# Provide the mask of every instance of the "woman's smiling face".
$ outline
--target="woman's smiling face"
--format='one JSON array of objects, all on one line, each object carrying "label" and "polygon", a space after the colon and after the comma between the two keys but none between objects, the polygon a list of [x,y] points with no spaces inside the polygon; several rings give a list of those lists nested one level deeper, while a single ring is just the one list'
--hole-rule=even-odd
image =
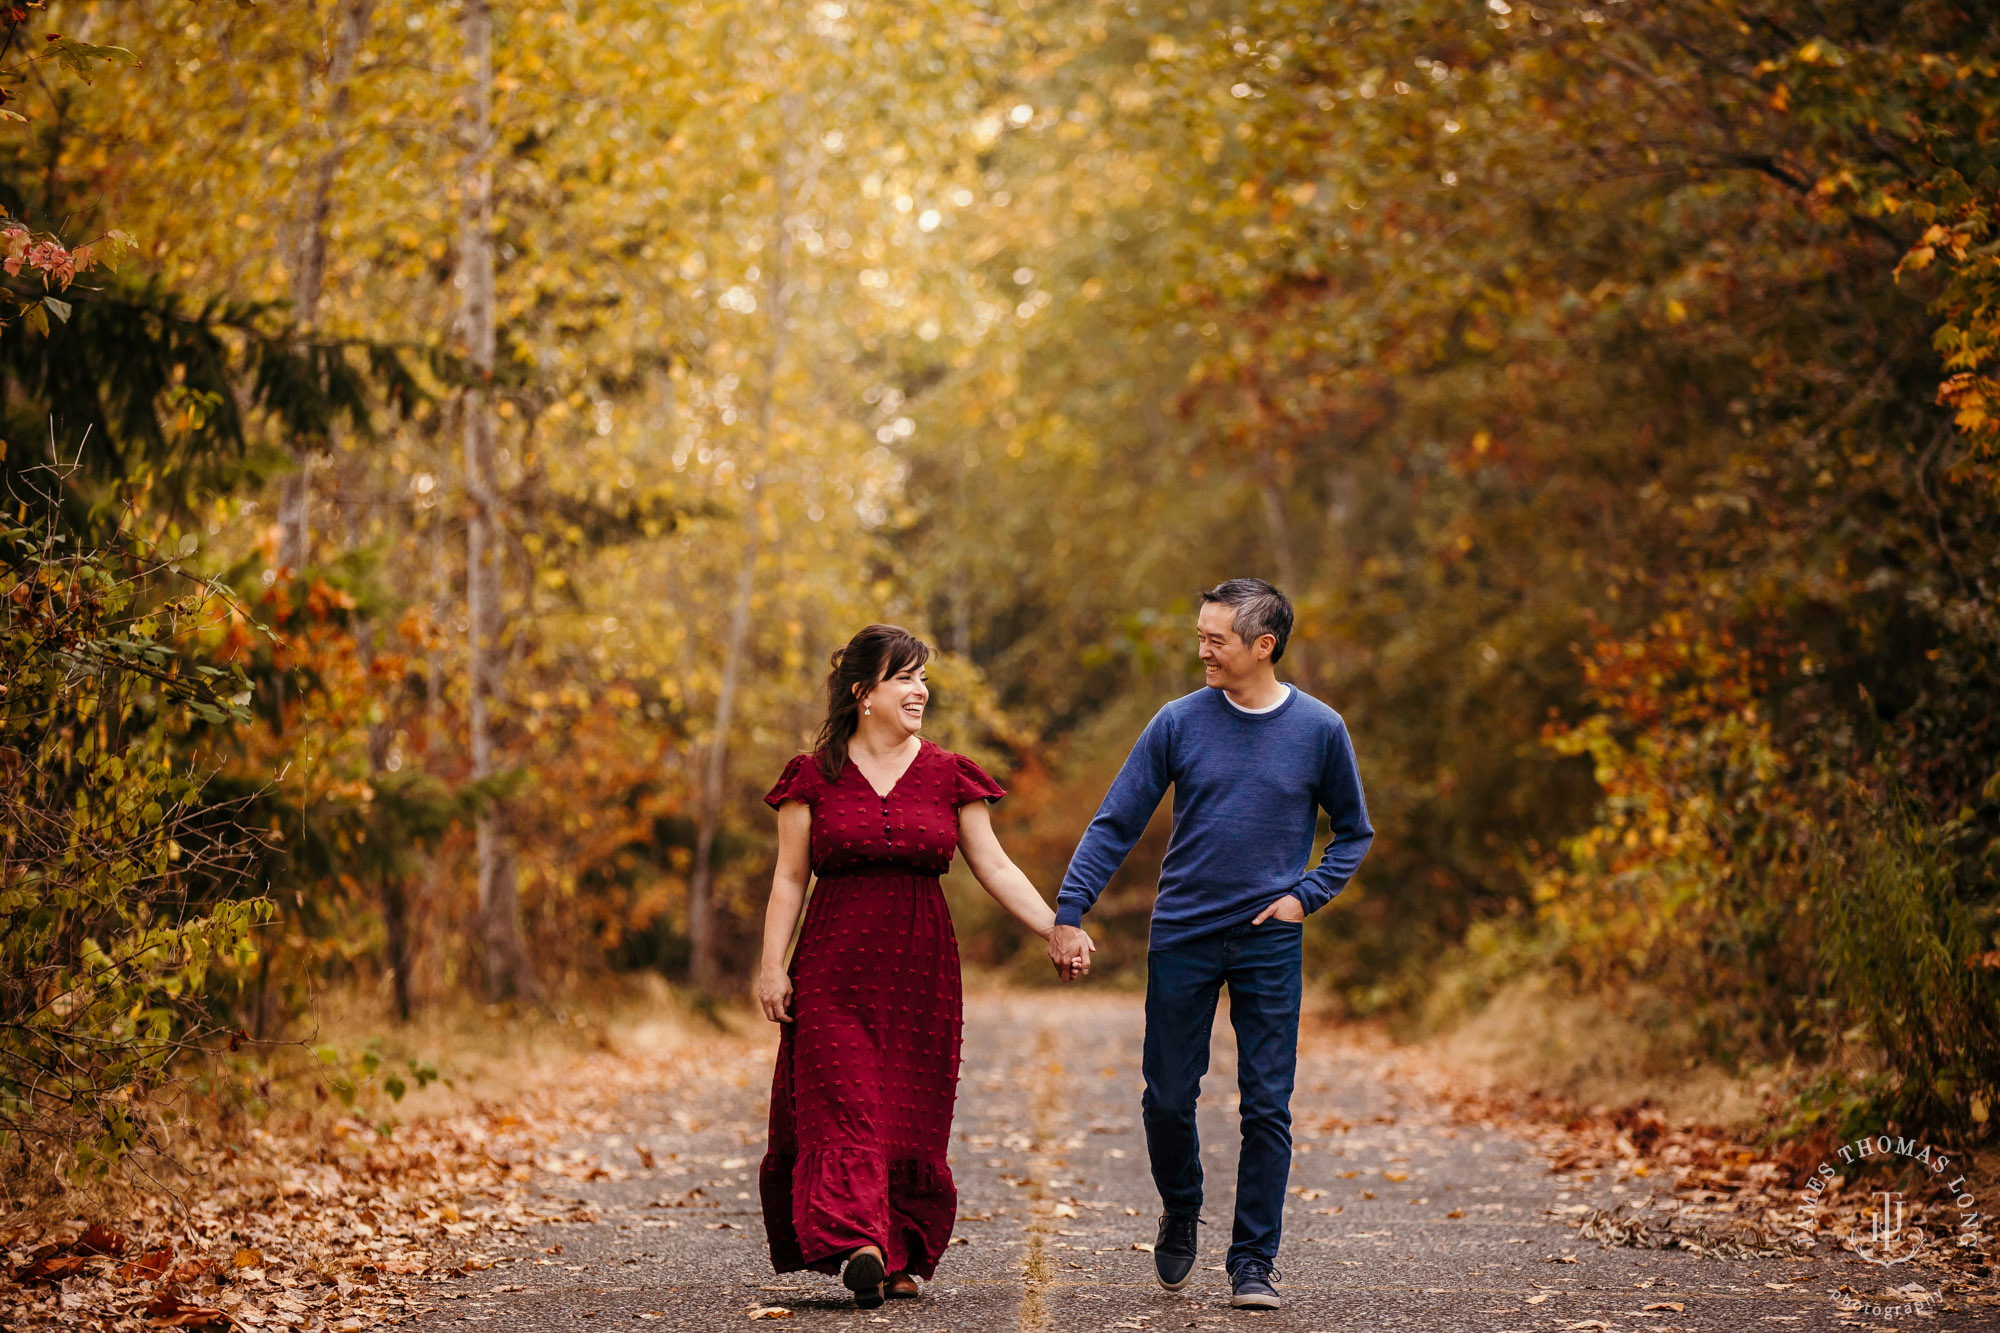
[{"label": "woman's smiling face", "polygon": [[921,728],[929,696],[925,667],[920,664],[912,664],[893,673],[879,682],[863,697],[864,713],[868,718],[880,718],[898,723],[906,735],[915,735]]}]

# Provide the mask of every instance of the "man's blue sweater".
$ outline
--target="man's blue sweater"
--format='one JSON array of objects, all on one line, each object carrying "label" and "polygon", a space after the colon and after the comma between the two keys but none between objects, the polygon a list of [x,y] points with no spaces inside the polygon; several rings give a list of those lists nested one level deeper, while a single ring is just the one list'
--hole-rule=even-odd
[{"label": "man's blue sweater", "polygon": [[[1173,825],[1151,920],[1151,949],[1165,948],[1251,919],[1277,899],[1291,893],[1310,914],[1338,894],[1360,866],[1373,838],[1348,732],[1337,712],[1293,686],[1284,702],[1267,713],[1249,713],[1231,704],[1220,689],[1206,688],[1166,704],[1153,718],[1135,745],[1070,862],[1058,896],[1056,923],[1076,926],[1142,834],[1168,785],[1174,788]],[[1332,839],[1317,867],[1305,874],[1321,808],[1330,816]]]}]

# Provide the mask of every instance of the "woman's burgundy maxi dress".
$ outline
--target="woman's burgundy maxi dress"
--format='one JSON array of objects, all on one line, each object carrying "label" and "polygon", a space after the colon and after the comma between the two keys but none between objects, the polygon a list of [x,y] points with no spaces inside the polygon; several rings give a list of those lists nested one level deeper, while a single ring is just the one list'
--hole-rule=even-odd
[{"label": "woman's burgundy maxi dress", "polygon": [[921,740],[918,756],[884,798],[851,761],[836,781],[826,780],[814,755],[797,756],[765,799],[774,808],[795,799],[811,807],[810,863],[817,879],[791,966],[794,1022],[783,1026],[772,1090],[769,1147],[759,1172],[762,1205],[774,1269],[837,1272],[846,1253],[864,1244],[880,1245],[887,1270],[930,1278],[949,1241],[956,1210],[956,1190],[946,1161],[960,1058],[962,995],[957,946],[939,880],[956,852],[958,807],[1006,793],[972,761]]}]

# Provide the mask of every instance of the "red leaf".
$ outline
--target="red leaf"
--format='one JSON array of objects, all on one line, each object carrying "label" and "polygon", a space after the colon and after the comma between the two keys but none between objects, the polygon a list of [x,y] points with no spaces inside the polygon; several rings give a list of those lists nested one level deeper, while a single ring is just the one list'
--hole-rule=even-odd
[{"label": "red leaf", "polygon": [[51,1254],[36,1259],[15,1273],[14,1280],[24,1285],[44,1282],[55,1283],[84,1269],[86,1260],[83,1256],[71,1254]]},{"label": "red leaf", "polygon": [[128,1281],[156,1279],[165,1273],[172,1261],[173,1247],[171,1243],[147,1252],[137,1259],[119,1268],[119,1276]]},{"label": "red leaf", "polygon": [[72,1248],[74,1253],[82,1255],[100,1255],[115,1256],[123,1254],[129,1244],[126,1237],[100,1224],[93,1224],[75,1243]]},{"label": "red leaf", "polygon": [[161,1290],[145,1307],[148,1318],[154,1323],[170,1327],[200,1328],[218,1326],[226,1328],[231,1322],[226,1314],[219,1309],[189,1304],[171,1290]]}]

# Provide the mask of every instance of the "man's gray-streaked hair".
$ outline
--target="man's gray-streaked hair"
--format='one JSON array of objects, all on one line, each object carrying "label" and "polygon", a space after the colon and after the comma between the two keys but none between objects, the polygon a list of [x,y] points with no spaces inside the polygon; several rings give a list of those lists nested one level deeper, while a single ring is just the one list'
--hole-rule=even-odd
[{"label": "man's gray-streaked hair", "polygon": [[1271,658],[1274,663],[1281,659],[1294,623],[1294,608],[1284,594],[1263,579],[1237,578],[1225,581],[1199,594],[1201,602],[1227,605],[1235,610],[1231,628],[1246,645],[1253,645],[1257,639],[1266,634],[1274,636],[1275,642]]}]

